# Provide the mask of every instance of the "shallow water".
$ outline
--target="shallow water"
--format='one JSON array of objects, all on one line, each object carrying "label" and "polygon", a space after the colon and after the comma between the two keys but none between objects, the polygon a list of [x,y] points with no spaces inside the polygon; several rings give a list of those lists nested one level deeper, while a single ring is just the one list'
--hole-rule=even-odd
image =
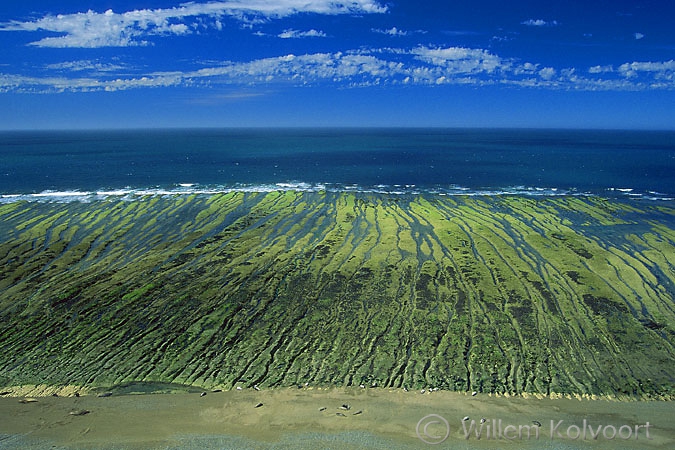
[{"label": "shallow water", "polygon": [[[246,390],[201,394],[116,395],[105,398],[87,396],[76,398],[38,398],[36,403],[20,404],[17,398],[0,398],[0,413],[5,419],[0,424],[0,447],[5,448],[91,448],[114,449],[160,448],[164,449],[207,448],[359,448],[392,449],[423,448],[536,448],[551,449],[670,448],[675,442],[675,404],[671,402],[623,402],[599,400],[508,398],[480,394],[476,396],[440,391],[422,394],[418,391],[349,388],[321,389],[309,387],[304,389]],[[462,423],[479,425],[480,418],[486,418],[486,424],[502,422],[502,435],[484,434],[476,439],[475,427],[467,440]],[[534,435],[508,440],[504,431],[508,425],[529,426],[534,419],[542,423],[538,438]],[[445,418],[450,428],[447,439],[434,446],[425,444],[419,436],[429,440],[438,437],[446,431],[433,424],[424,428],[431,413]],[[628,439],[627,427],[622,430],[624,439],[612,435],[611,430],[626,426],[633,428],[650,422],[649,437],[643,426]],[[584,419],[589,426],[587,435],[576,438],[576,427],[583,427]],[[87,409],[91,413],[81,416],[68,415],[69,411]],[[596,439],[589,437],[592,429],[599,435]],[[350,410],[340,409],[342,404],[349,404]],[[469,421],[461,422],[468,415]]]}]

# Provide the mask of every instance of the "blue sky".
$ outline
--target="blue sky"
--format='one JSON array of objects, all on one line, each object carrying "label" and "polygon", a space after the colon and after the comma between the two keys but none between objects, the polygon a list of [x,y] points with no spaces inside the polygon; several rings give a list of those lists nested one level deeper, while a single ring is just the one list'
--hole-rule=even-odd
[{"label": "blue sky", "polygon": [[40,1],[4,2],[0,10],[0,129],[77,128],[281,126],[419,126],[621,128],[675,128],[675,1],[499,1],[345,0],[241,0],[180,2],[163,0],[129,1]]}]

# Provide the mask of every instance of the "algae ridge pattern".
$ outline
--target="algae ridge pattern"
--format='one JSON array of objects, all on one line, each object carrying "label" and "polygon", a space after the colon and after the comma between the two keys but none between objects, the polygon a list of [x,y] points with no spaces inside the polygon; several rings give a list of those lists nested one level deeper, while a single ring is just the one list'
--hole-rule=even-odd
[{"label": "algae ridge pattern", "polygon": [[675,362],[675,209],[664,205],[571,196],[533,198],[517,196],[476,197],[287,191],[264,193],[240,192],[212,195],[149,196],[133,201],[113,197],[103,201],[60,203],[19,202],[0,205],[0,385],[7,387],[34,384],[85,386],[92,389],[141,382],[231,388],[237,385],[276,387],[301,384],[422,388],[427,387],[514,395],[528,393],[671,399],[674,393],[672,368]]}]

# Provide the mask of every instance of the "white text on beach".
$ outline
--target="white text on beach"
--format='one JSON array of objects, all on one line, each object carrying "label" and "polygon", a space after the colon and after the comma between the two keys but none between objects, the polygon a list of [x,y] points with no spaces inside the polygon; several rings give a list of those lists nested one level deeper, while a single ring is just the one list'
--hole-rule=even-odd
[{"label": "white text on beach", "polygon": [[[620,426],[597,424],[592,424],[584,418],[581,424],[574,423],[567,425],[564,420],[550,420],[550,428],[548,435],[551,440],[559,439],[580,440],[596,440],[600,439],[613,440],[617,438],[622,440],[639,439],[641,434],[644,439],[651,440],[650,431],[651,424],[647,421],[644,425],[629,425],[625,424]],[[509,440],[540,439],[540,424],[523,425],[505,424],[502,419],[483,419],[478,423],[474,420],[462,420],[462,429],[465,439],[484,439],[491,440],[504,439]]]}]

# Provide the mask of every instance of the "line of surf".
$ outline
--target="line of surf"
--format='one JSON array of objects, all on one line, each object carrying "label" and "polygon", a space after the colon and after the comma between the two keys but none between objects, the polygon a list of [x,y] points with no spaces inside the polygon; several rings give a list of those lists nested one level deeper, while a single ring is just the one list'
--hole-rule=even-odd
[{"label": "line of surf", "polygon": [[422,187],[411,184],[405,185],[386,185],[362,186],[354,184],[311,183],[299,182],[281,182],[268,184],[201,185],[197,183],[177,183],[172,186],[164,187],[134,188],[129,187],[113,189],[105,188],[93,191],[75,190],[46,190],[41,192],[0,194],[0,203],[9,203],[21,201],[38,202],[87,202],[111,199],[134,200],[156,196],[199,195],[214,195],[235,192],[265,193],[279,191],[320,192],[355,192],[392,195],[482,196],[499,196],[503,195],[526,196],[604,196],[618,198],[670,201],[675,200],[675,196],[653,191],[639,192],[631,188],[621,188],[611,187],[591,192],[569,188],[514,186],[499,188],[476,189],[457,185]]}]

